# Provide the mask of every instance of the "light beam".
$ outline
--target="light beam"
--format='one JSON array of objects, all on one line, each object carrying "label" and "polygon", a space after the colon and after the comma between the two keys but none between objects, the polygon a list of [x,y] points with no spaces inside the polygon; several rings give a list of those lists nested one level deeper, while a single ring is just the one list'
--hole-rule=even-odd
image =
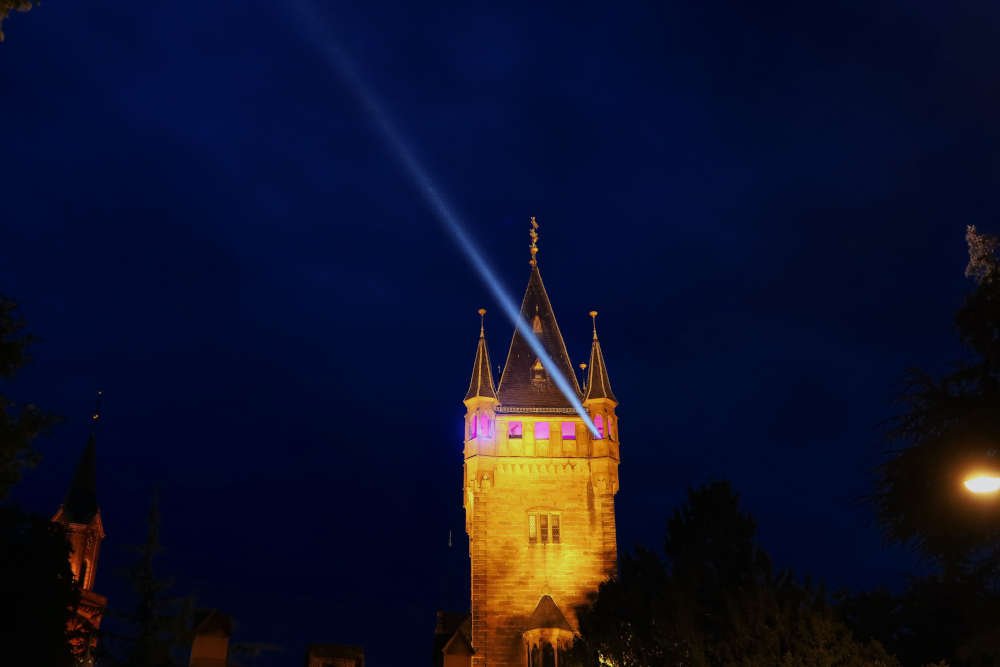
[{"label": "light beam", "polygon": [[467,232],[450,204],[436,187],[427,171],[420,163],[413,151],[400,135],[397,128],[374,93],[364,84],[358,71],[344,51],[336,46],[336,41],[313,3],[304,1],[291,4],[299,10],[300,24],[308,39],[325,57],[325,61],[350,88],[372,120],[382,140],[414,183],[437,218],[441,222],[498,303],[506,316],[518,330],[541,361],[550,376],[595,437],[599,438],[600,434],[566,377],[562,374],[532,330],[528,322],[521,318],[519,309]]}]

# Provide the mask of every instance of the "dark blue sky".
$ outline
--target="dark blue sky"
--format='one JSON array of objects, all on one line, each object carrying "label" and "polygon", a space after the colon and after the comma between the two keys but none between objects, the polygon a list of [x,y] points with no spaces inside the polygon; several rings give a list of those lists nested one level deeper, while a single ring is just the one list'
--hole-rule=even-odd
[{"label": "dark blue sky", "polygon": [[[486,306],[493,362],[502,364],[512,329],[373,129],[371,118],[306,37],[292,3],[53,2],[8,19],[0,57],[0,291],[16,298],[42,343],[8,392],[68,417],[40,446],[46,460],[18,488],[18,500],[39,511],[55,511],[85,440],[93,391],[103,387],[107,399],[99,443],[99,491],[108,536],[97,582],[115,603],[125,597],[116,570],[129,558],[125,545],[141,541],[150,490],[161,488],[165,574],[240,621],[238,639],[284,645],[272,665],[297,665],[307,641],[363,643],[372,666],[421,664],[428,656],[436,608],[466,606],[467,566],[461,504],[461,406],[478,334],[476,308]],[[964,225],[996,231],[1000,144],[1000,6],[993,2],[726,3],[707,0],[691,3],[522,5],[320,2],[319,10],[519,300],[528,277],[527,217],[541,222],[540,264],[574,363],[589,350],[589,309],[599,309],[602,341],[622,416],[623,457],[618,510],[620,544],[660,545],[665,518],[691,485],[730,478],[758,519],[762,541],[779,562],[838,586],[900,585],[914,558],[882,544],[862,497],[883,447],[877,432],[908,365],[941,368],[959,354],[950,319],[966,288]]]}]

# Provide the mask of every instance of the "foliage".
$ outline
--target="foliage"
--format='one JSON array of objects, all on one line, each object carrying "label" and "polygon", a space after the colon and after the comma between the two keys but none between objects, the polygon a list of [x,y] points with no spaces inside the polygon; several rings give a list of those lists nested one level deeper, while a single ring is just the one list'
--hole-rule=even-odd
[{"label": "foliage", "polygon": [[997,561],[1000,533],[1000,503],[971,495],[961,486],[965,476],[976,469],[1000,472],[1000,460],[997,455],[1000,444],[1000,273],[996,256],[997,240],[969,228],[967,235],[971,259],[965,273],[976,281],[955,318],[958,334],[969,355],[941,379],[919,370],[910,371],[901,400],[904,410],[893,420],[889,436],[895,448],[879,469],[873,501],[888,539],[912,545],[940,566],[947,577],[957,577],[970,568]]},{"label": "foliage", "polygon": [[12,11],[25,12],[29,11],[33,6],[39,4],[39,0],[0,0],[0,42],[4,42],[4,34],[2,30],[4,20]]},{"label": "foliage", "polygon": [[[19,406],[0,392],[0,500],[5,499],[14,485],[20,480],[24,469],[36,465],[40,458],[32,443],[37,436],[57,421],[53,416],[45,414],[35,406],[30,404]],[[17,303],[0,295],[0,379],[9,380],[29,359],[28,348],[35,339],[25,331],[25,324],[17,312]]]},{"label": "foliage", "polygon": [[[69,665],[72,659],[68,623],[73,616],[79,597],[69,564],[69,546],[64,530],[46,517],[31,514],[11,505],[0,505],[0,599],[14,603],[10,621],[0,624],[0,637],[8,655],[32,655],[32,664]],[[36,464],[40,458],[32,446],[33,439],[56,420],[32,405],[19,406],[0,393],[0,501],[6,500],[12,488],[20,479],[25,468]],[[34,338],[27,333],[14,301],[0,296],[0,379],[9,381],[28,360],[28,349]],[[4,5],[0,5],[0,19],[6,12]]]},{"label": "foliage", "polygon": [[[23,665],[44,665],[59,667],[71,665],[73,661],[66,629],[79,598],[79,592],[74,584],[69,563],[69,545],[62,528],[44,517],[27,514],[13,507],[0,507],[0,598],[13,606],[12,612],[0,626],[0,639],[6,655],[4,662],[12,667]],[[16,656],[25,656],[26,662],[8,662]]]},{"label": "foliage", "polygon": [[172,599],[165,596],[171,582],[156,577],[155,560],[161,551],[160,538],[160,521],[158,503],[154,495],[149,512],[147,536],[145,541],[137,550],[137,559],[127,573],[135,598],[134,608],[119,615],[131,627],[129,632],[117,638],[119,646],[119,663],[125,667],[178,667],[187,663],[180,656],[190,645],[190,631],[194,604],[188,599]]},{"label": "foliage", "polygon": [[596,664],[599,658],[621,667],[642,667],[661,665],[700,667],[730,666],[757,667],[897,665],[876,641],[857,641],[827,602],[824,591],[798,583],[789,572],[775,573],[767,554],[755,543],[756,527],[752,518],[739,510],[738,498],[727,483],[718,482],[690,491],[687,502],[668,519],[664,559],[643,549],[621,558],[617,574],[600,588],[591,605],[578,610],[581,638],[574,647],[575,657],[586,664]]}]

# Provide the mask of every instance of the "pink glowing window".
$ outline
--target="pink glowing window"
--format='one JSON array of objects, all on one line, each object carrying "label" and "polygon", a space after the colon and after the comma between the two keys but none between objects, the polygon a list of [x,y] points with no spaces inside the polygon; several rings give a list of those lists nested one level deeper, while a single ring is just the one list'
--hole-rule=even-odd
[{"label": "pink glowing window", "polygon": [[522,438],[522,422],[516,421],[518,422],[509,422],[508,429],[508,437],[514,439],[518,439]]},{"label": "pink glowing window", "polygon": [[477,418],[474,414],[470,422],[469,429],[469,436],[471,440],[477,437]]},{"label": "pink glowing window", "polygon": [[480,435],[486,437],[490,435],[490,421],[488,415],[484,414],[480,414],[478,418],[479,424],[478,430]]},{"label": "pink glowing window", "polygon": [[550,424],[547,422],[540,422],[536,423],[534,428],[535,438],[541,440],[548,440],[550,437]]},{"label": "pink glowing window", "polygon": [[563,422],[561,425],[561,432],[563,440],[576,440],[576,427],[575,423],[571,422]]},{"label": "pink glowing window", "polygon": [[599,439],[603,439],[605,437],[604,422],[602,415],[596,415],[594,418],[594,423],[599,435],[598,436]]}]

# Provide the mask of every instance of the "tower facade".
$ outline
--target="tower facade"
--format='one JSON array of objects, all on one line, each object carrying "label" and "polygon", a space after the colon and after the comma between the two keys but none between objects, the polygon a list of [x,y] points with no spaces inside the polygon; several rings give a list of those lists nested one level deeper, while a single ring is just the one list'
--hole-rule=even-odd
[{"label": "tower facade", "polygon": [[80,589],[81,595],[76,615],[70,623],[70,640],[79,665],[92,664],[91,656],[97,641],[97,634],[107,602],[106,598],[93,590],[101,544],[105,536],[101,515],[96,496],[96,451],[95,438],[92,433],[74,474],[74,478],[64,501],[53,518],[54,522],[63,526],[70,545],[70,565],[74,580]]},{"label": "tower facade", "polygon": [[[498,386],[494,387],[485,333],[481,328],[472,378],[465,399],[464,504],[471,559],[471,664],[478,667],[514,667],[558,665],[560,652],[569,645],[578,629],[576,611],[612,572],[616,562],[616,534],[614,500],[618,487],[619,452],[617,402],[611,387],[595,327],[587,383],[581,391],[535,259],[537,236],[533,234],[531,270],[520,313],[548,356],[551,369],[516,328]],[[598,429],[598,435],[593,434],[556,383],[555,374],[561,374]]]}]

